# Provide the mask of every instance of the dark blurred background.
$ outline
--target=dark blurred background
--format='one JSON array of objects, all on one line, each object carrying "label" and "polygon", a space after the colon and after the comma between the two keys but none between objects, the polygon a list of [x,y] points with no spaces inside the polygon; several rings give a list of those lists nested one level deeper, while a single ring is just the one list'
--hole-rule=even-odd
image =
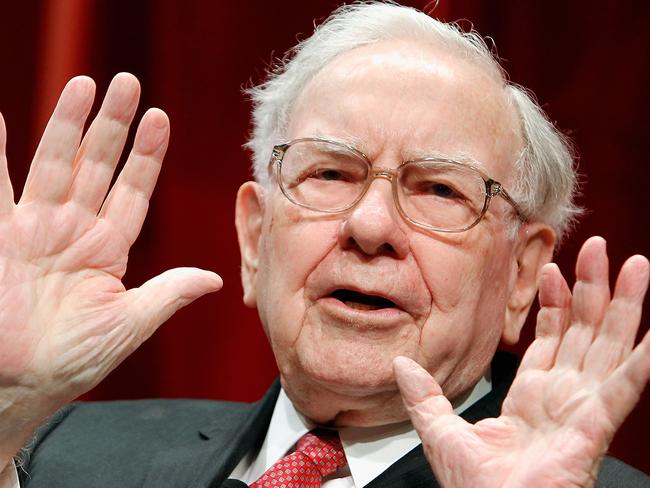
[{"label": "dark blurred background", "polygon": [[[266,1],[76,0],[5,2],[0,15],[0,108],[7,122],[9,169],[18,198],[33,151],[61,88],[69,77],[82,73],[94,77],[101,94],[116,71],[129,71],[137,75],[144,86],[140,114],[149,106],[159,106],[169,114],[172,124],[172,141],[143,232],[132,250],[125,285],[135,286],[168,268],[187,264],[219,271],[226,285],[220,293],[204,298],[177,314],[86,398],[90,400],[153,397],[195,397],[251,401],[259,398],[278,372],[255,313],[242,305],[237,243],[233,221],[235,196],[238,186],[250,177],[249,156],[242,148],[249,130],[249,104],[241,94],[241,88],[262,79],[265,66],[297,41],[311,35],[314,20],[322,20],[341,2],[285,0]],[[562,247],[556,259],[571,282],[577,250],[587,237],[598,233],[607,239],[612,268],[618,269],[629,254],[649,254],[650,171],[648,167],[650,60],[647,32],[650,21],[650,2],[577,0],[566,2],[503,0],[442,0],[432,15],[447,20],[459,20],[493,39],[512,81],[530,88],[559,127],[575,141],[584,185],[578,202],[588,209],[578,228]],[[650,430],[650,391],[617,434],[611,448],[613,454],[650,474],[650,454],[645,442]],[[516,350],[522,352],[533,336],[534,322],[530,319],[522,343]],[[406,4],[431,11],[433,2],[413,1]],[[641,334],[648,329],[648,299]]]}]

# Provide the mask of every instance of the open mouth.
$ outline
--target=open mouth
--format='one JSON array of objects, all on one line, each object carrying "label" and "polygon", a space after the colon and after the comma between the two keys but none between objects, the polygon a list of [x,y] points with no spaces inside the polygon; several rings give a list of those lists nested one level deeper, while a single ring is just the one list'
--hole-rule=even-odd
[{"label": "open mouth", "polygon": [[395,303],[385,298],[378,296],[366,294],[346,289],[337,289],[330,295],[334,298],[344,303],[348,307],[360,310],[376,310],[388,308],[395,308],[397,307]]}]

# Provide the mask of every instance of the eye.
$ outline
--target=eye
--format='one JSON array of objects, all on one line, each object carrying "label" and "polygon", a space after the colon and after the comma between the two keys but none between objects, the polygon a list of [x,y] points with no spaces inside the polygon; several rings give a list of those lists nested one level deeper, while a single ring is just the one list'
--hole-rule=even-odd
[{"label": "eye", "polygon": [[444,200],[465,200],[465,197],[462,192],[456,190],[457,186],[448,183],[448,182],[425,180],[417,183],[414,188],[415,194],[419,194],[423,196],[433,197]]},{"label": "eye", "polygon": [[445,184],[441,183],[433,183],[428,187],[428,192],[433,195],[444,198],[457,198],[461,197],[453,188]]},{"label": "eye", "polygon": [[338,181],[347,179],[342,172],[335,169],[328,168],[325,168],[314,171],[310,177],[320,180],[329,181]]}]

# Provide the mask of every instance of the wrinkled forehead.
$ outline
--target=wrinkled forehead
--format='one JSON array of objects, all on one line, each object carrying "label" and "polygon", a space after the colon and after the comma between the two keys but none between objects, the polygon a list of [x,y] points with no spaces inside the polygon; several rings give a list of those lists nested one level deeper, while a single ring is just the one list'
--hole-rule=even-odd
[{"label": "wrinkled forehead", "polygon": [[413,159],[431,154],[462,154],[485,164],[484,170],[506,176],[520,154],[522,146],[519,118],[506,93],[504,82],[498,71],[457,51],[410,41],[383,41],[345,52],[323,67],[307,84],[297,99],[290,113],[287,138],[310,137],[330,137],[350,143],[372,158],[390,151],[390,157],[402,160]]}]

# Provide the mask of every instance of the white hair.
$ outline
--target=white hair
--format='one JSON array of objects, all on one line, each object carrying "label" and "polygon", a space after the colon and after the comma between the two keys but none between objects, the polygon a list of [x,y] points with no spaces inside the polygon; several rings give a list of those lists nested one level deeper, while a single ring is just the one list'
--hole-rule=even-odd
[{"label": "white hair", "polygon": [[553,228],[560,241],[581,211],[573,202],[577,182],[573,152],[567,140],[554,126],[528,92],[522,88],[509,82],[505,72],[480,35],[474,31],[465,32],[457,24],[441,22],[413,8],[401,6],[390,2],[358,2],[338,8],[326,21],[316,28],[314,34],[294,47],[269,71],[266,82],[246,90],[253,103],[253,126],[251,136],[246,145],[253,153],[253,171],[255,179],[264,186],[269,184],[268,164],[273,145],[283,141],[293,104],[307,84],[322,68],[339,55],[356,48],[381,41],[394,40],[412,40],[449,49],[483,68],[502,81],[507,96],[519,115],[524,146],[520,159],[516,162],[510,192],[530,221],[544,222]]}]

